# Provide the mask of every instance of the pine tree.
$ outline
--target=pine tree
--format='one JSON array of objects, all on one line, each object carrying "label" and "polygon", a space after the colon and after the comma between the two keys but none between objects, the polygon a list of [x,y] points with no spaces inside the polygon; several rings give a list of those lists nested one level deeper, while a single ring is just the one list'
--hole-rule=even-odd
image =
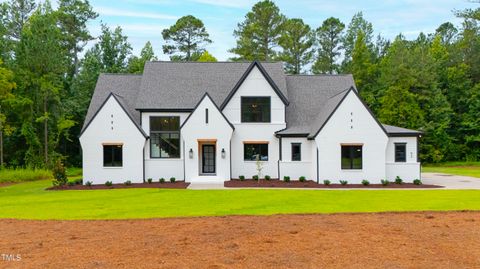
[{"label": "pine tree", "polygon": [[330,17],[323,22],[321,27],[316,30],[317,42],[319,46],[317,59],[314,64],[312,68],[313,73],[317,74],[322,73],[326,73],[331,74],[340,72],[340,67],[337,62],[338,58],[341,54],[340,50],[342,49],[341,43],[343,36],[342,34],[345,26],[340,20],[336,18]]},{"label": "pine tree", "polygon": [[279,45],[283,49],[278,58],[279,59],[285,62],[285,68],[287,73],[298,74],[302,72],[302,68],[309,63],[310,63],[313,55],[313,51],[312,47],[314,43],[314,36],[309,26],[304,23],[302,19],[287,19],[284,24],[282,33],[278,41]]}]

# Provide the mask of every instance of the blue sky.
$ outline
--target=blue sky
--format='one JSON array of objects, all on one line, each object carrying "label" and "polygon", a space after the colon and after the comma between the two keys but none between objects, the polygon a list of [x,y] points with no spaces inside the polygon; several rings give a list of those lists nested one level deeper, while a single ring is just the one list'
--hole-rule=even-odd
[{"label": "blue sky", "polygon": [[[89,27],[94,35],[99,35],[99,24],[101,20],[112,27],[120,25],[132,45],[134,53],[138,53],[147,41],[151,41],[157,55],[162,59],[168,59],[162,52],[161,47],[163,43],[161,36],[161,30],[171,25],[180,17],[189,14],[199,18],[204,22],[213,42],[207,49],[220,60],[227,60],[231,55],[226,51],[235,45],[235,40],[232,34],[238,22],[242,21],[245,15],[256,1],[248,0],[119,0],[112,1],[103,0],[90,0],[93,7],[100,15],[97,21],[90,23]],[[338,18],[347,25],[354,14],[359,11],[363,12],[366,19],[372,23],[376,34],[380,33],[387,38],[392,38],[401,32],[408,38],[414,38],[421,32],[432,32],[443,22],[450,21],[459,26],[460,22],[451,11],[480,6],[467,0],[386,0],[382,1],[366,0],[325,0],[321,1],[309,0],[277,0],[276,2],[282,13],[291,18],[301,18],[315,29],[327,18],[331,16]]]}]

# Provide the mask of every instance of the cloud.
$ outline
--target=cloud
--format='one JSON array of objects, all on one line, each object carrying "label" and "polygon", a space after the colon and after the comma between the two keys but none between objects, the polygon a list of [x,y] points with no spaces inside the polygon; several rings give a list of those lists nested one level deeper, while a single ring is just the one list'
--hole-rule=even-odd
[{"label": "cloud", "polygon": [[193,2],[210,5],[232,8],[250,8],[254,3],[254,1],[248,0],[238,0],[234,1],[230,0],[192,0]]},{"label": "cloud", "polygon": [[162,19],[173,20],[178,19],[178,16],[170,15],[168,14],[156,13],[137,11],[132,11],[120,9],[111,8],[107,7],[96,7],[95,10],[97,12],[101,15],[107,16],[128,17],[142,18],[153,19]]}]

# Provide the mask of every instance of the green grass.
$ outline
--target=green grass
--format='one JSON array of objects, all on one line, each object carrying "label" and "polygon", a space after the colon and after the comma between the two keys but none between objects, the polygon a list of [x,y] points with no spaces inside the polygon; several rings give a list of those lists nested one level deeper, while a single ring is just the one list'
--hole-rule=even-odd
[{"label": "green grass", "polygon": [[12,183],[30,181],[41,180],[48,179],[52,177],[52,172],[48,170],[42,169],[9,169],[5,168],[0,170],[0,183]]},{"label": "green grass", "polygon": [[454,210],[480,210],[480,190],[347,190],[339,191],[319,190],[198,190],[130,189],[79,191],[43,191],[46,187],[50,186],[50,182],[45,180],[18,184],[0,188],[0,218],[37,219],[123,219],[204,216],[243,215],[260,215],[306,213],[367,212],[402,211],[414,211],[431,210],[435,211]]},{"label": "green grass", "polygon": [[426,172],[441,173],[457,175],[468,176],[480,178],[480,162],[446,162],[448,163],[434,164],[428,164],[422,166],[422,172]]}]

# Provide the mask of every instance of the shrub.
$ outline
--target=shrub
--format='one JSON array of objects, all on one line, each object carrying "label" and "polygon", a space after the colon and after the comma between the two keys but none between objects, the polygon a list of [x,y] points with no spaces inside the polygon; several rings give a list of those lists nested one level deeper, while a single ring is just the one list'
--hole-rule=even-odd
[{"label": "shrub", "polygon": [[244,181],[245,180],[245,176],[241,175],[239,177],[240,181]]},{"label": "shrub", "polygon": [[154,181],[153,180],[152,178],[148,178],[147,181],[148,184],[150,184]]},{"label": "shrub", "polygon": [[85,185],[90,187],[91,185],[92,187],[93,182],[91,181],[86,181],[86,184]]},{"label": "shrub", "polygon": [[265,175],[265,180],[269,181],[270,179],[271,181],[271,177],[269,175]]},{"label": "shrub", "polygon": [[346,180],[340,180],[340,182],[339,180],[340,184],[344,186],[348,184],[348,181]]},{"label": "shrub", "polygon": [[398,184],[402,184],[403,182],[403,181],[398,175],[395,179],[395,183]]},{"label": "shrub", "polygon": [[367,186],[371,183],[367,180],[362,180],[361,184],[365,186]]},{"label": "shrub", "polygon": [[419,179],[414,179],[413,182],[414,185],[422,185],[422,181]]},{"label": "shrub", "polygon": [[389,181],[385,179],[384,181],[382,178],[381,183],[384,187],[385,186],[389,185],[391,183]]},{"label": "shrub", "polygon": [[107,181],[106,180],[105,185],[110,187],[111,186],[113,185],[112,181]]},{"label": "shrub", "polygon": [[73,181],[68,181],[67,185],[70,186],[74,186],[76,183]]},{"label": "shrub", "polygon": [[304,176],[300,176],[299,179],[300,182],[305,182],[306,181],[306,177]]},{"label": "shrub", "polygon": [[83,179],[77,179],[73,181],[76,183],[74,184],[78,185],[82,185],[83,183]]},{"label": "shrub", "polygon": [[66,184],[68,180],[66,175],[65,168],[62,161],[59,158],[55,163],[52,169],[52,173],[54,178],[53,185],[56,186],[62,186]]},{"label": "shrub", "polygon": [[288,176],[284,176],[283,178],[285,182],[290,182],[290,177]]},{"label": "shrub", "polygon": [[165,179],[163,177],[159,179],[160,184],[161,183],[164,183],[165,181]]},{"label": "shrub", "polygon": [[133,183],[129,180],[128,180],[123,183],[128,186],[129,186]]},{"label": "shrub", "polygon": [[252,178],[253,180],[258,181],[259,178],[258,175],[256,175],[252,176]]},{"label": "shrub", "polygon": [[170,180],[171,183],[173,183],[177,180],[176,179],[175,177],[171,177]]},{"label": "shrub", "polygon": [[331,184],[331,181],[329,180],[325,180],[323,181],[324,185],[326,185],[327,186]]}]

